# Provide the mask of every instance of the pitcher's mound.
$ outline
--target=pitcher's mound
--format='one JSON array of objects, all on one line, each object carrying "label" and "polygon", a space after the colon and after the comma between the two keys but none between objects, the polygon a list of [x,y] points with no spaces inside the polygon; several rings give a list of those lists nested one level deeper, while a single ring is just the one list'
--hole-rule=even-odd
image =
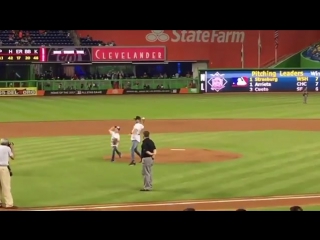
[{"label": "pitcher's mound", "polygon": [[[203,149],[176,149],[158,149],[157,152],[156,160],[154,160],[158,163],[190,163],[213,162],[218,162],[222,161],[233,160],[241,157],[241,154],[213,150]],[[116,162],[130,162],[131,158],[130,157],[130,153],[123,153],[121,160],[116,156]],[[110,160],[110,156],[105,156],[103,160]],[[138,162],[141,160],[136,157],[136,161]]]}]

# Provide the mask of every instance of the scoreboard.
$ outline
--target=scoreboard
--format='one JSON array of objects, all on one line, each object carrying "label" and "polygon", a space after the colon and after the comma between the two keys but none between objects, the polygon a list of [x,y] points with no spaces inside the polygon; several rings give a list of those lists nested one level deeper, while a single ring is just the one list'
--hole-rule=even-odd
[{"label": "scoreboard", "polygon": [[43,54],[44,48],[33,48],[35,47],[27,48],[23,47],[19,48],[13,48],[4,47],[0,48],[0,62],[40,62],[43,60],[44,56]]},{"label": "scoreboard", "polygon": [[275,70],[271,69],[238,69],[236,70],[200,70],[200,77],[201,83],[200,88],[200,92],[205,93],[230,92],[296,92],[303,91],[304,87],[309,91],[320,91],[320,69],[279,69]]},{"label": "scoreboard", "polygon": [[63,63],[64,62],[91,62],[92,57],[91,54],[91,48],[70,46],[60,47],[26,47],[22,46],[20,47],[0,47],[0,62],[7,63],[29,63],[38,62],[43,63],[47,62],[52,63],[59,62]]}]

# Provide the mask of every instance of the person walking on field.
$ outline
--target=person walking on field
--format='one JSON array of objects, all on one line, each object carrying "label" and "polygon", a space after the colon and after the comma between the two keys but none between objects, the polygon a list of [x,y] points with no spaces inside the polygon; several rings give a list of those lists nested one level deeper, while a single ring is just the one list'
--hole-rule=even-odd
[{"label": "person walking on field", "polygon": [[114,126],[109,129],[109,133],[111,134],[111,141],[112,153],[111,162],[114,162],[115,160],[115,154],[117,154],[121,159],[121,153],[118,149],[120,141],[120,136],[119,132],[120,130],[120,126]]},{"label": "person walking on field", "polygon": [[135,124],[131,132],[131,140],[132,144],[131,149],[131,161],[129,165],[131,166],[135,166],[136,165],[135,160],[135,154],[137,154],[141,160],[141,155],[139,151],[137,149],[139,144],[141,140],[140,134],[143,129],[144,129],[144,125],[141,123],[144,123],[145,118],[141,118],[140,116],[137,116],[133,119],[135,120]]},{"label": "person walking on field", "polygon": [[148,131],[144,131],[143,133],[143,137],[144,139],[141,146],[142,164],[142,173],[144,180],[144,188],[139,191],[151,191],[153,187],[153,174],[152,170],[156,154],[157,154],[155,143],[150,139],[150,132]]},{"label": "person walking on field", "polygon": [[307,87],[305,87],[303,91],[303,103],[306,104],[307,104],[308,94]]},{"label": "person walking on field", "polygon": [[9,209],[13,209],[17,208],[17,207],[13,205],[13,199],[11,191],[11,179],[10,172],[8,168],[10,159],[14,159],[13,149],[13,145],[10,145],[10,142],[6,139],[1,139],[0,142],[0,207],[2,208]]}]

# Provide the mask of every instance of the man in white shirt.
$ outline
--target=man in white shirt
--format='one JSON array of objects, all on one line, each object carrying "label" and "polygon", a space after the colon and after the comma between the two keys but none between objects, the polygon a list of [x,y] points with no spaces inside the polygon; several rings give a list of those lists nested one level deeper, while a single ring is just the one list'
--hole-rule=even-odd
[{"label": "man in white shirt", "polygon": [[140,135],[143,129],[144,129],[144,125],[141,123],[143,123],[145,119],[140,117],[141,116],[136,116],[134,119],[136,123],[135,124],[131,132],[131,139],[132,143],[131,150],[131,161],[129,165],[131,166],[135,166],[136,165],[135,160],[135,154],[137,154],[141,160],[141,153],[137,150],[138,146],[141,141],[141,139]]},{"label": "man in white shirt", "polygon": [[[11,192],[11,180],[10,173],[8,168],[10,159],[14,159],[13,149],[13,145],[10,145],[10,142],[6,139],[1,139],[0,142],[0,207],[8,209],[13,209],[17,208],[13,205],[13,200]],[[1,201],[4,200],[3,202]]]},{"label": "man in white shirt", "polygon": [[109,132],[111,136],[111,141],[112,153],[111,162],[114,162],[115,160],[115,153],[116,155],[116,152],[120,159],[121,157],[121,153],[118,149],[120,141],[120,136],[119,132],[120,130],[120,126],[114,126],[109,129]]}]

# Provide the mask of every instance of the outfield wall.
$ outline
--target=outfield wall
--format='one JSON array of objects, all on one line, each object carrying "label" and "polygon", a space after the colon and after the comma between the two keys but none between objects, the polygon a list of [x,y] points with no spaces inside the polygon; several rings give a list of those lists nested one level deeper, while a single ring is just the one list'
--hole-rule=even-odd
[{"label": "outfield wall", "polygon": [[308,49],[304,49],[304,50],[299,52],[299,53],[293,55],[287,59],[273,66],[272,69],[291,68],[296,68],[311,69],[309,68],[316,69],[320,69],[320,62],[315,60],[313,60],[303,55],[307,50]]},{"label": "outfield wall", "polygon": [[25,96],[44,96],[87,95],[108,95],[137,94],[184,94],[199,93],[198,87],[199,85],[198,80],[187,78],[180,78],[176,79],[126,79],[104,80],[45,80],[11,81],[0,81],[0,96],[5,96],[10,97],[15,96],[20,97]]},{"label": "outfield wall", "polygon": [[283,61],[272,67],[272,69],[291,68],[299,68],[302,66],[300,65],[301,59],[301,52],[295,54]]},{"label": "outfield wall", "polygon": [[318,61],[312,60],[307,58],[303,56],[303,52],[301,52],[300,55],[301,67],[304,68],[308,67],[317,68],[320,70],[320,62]]}]

